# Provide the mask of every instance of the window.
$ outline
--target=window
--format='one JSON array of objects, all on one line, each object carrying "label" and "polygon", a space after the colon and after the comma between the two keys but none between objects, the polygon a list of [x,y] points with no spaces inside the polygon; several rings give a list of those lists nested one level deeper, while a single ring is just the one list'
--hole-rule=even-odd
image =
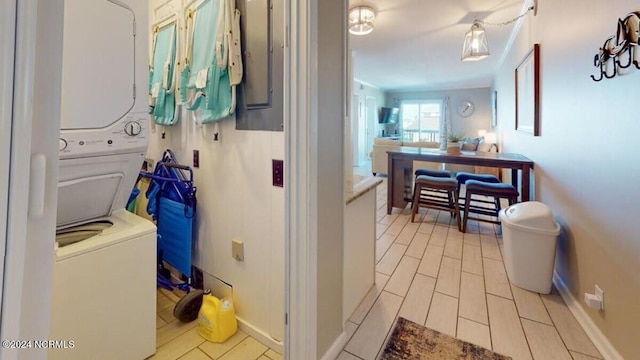
[{"label": "window", "polygon": [[439,142],[440,132],[440,124],[442,105],[442,101],[438,100],[418,100],[416,101],[403,101],[400,110],[400,130],[404,141],[412,142],[421,141]]}]

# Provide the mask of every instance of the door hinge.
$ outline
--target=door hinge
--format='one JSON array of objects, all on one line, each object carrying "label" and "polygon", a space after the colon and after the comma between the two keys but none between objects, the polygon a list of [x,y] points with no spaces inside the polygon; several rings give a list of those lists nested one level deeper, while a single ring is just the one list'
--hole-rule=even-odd
[{"label": "door hinge", "polygon": [[136,86],[137,85],[133,84],[133,99],[136,99]]},{"label": "door hinge", "polygon": [[133,24],[133,35],[135,38],[136,34],[136,22],[134,19]]},{"label": "door hinge", "polygon": [[288,325],[288,313],[285,313],[285,325]]}]

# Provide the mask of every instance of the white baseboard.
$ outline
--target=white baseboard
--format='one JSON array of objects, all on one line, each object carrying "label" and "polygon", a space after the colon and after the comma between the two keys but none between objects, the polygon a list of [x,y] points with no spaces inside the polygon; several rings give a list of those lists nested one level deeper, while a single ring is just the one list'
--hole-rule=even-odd
[{"label": "white baseboard", "polygon": [[595,346],[599,351],[605,360],[624,360],[623,358],[589,316],[579,302],[575,298],[559,275],[554,270],[553,282],[571,312]]},{"label": "white baseboard", "polygon": [[347,334],[344,330],[336,339],[332,345],[325,353],[321,358],[321,360],[334,360],[338,357],[348,341]]},{"label": "white baseboard", "polygon": [[267,346],[280,354],[284,354],[284,349],[283,342],[272,338],[269,334],[264,333],[263,331],[259,329],[237,316],[238,324],[239,329],[245,332],[263,344]]}]

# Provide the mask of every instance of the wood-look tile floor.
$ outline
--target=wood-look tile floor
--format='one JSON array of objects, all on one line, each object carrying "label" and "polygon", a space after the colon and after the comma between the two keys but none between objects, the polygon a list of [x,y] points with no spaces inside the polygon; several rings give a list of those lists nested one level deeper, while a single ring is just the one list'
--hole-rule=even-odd
[{"label": "wood-look tile floor", "polygon": [[524,290],[510,284],[503,261],[502,239],[498,227],[488,223],[469,221],[467,233],[460,233],[448,213],[423,208],[415,223],[410,222],[410,209],[395,209],[391,215],[386,215],[387,186],[386,177],[377,190],[376,283],[345,325],[350,338],[338,360],[374,359],[378,356],[396,318],[401,316],[436,330],[509,356],[515,360],[526,359],[546,360],[565,359],[603,359],[600,354],[581,328],[556,290],[546,296]]},{"label": "wood-look tile floor", "polygon": [[182,323],[173,317],[173,309],[176,303],[180,298],[178,294],[160,288],[157,292],[156,341],[156,353],[147,359],[160,360],[171,360],[175,359],[186,360],[209,360],[213,359],[228,360],[282,360],[283,356],[241,330],[223,343],[213,343],[206,340],[197,333],[197,320],[190,323]]}]

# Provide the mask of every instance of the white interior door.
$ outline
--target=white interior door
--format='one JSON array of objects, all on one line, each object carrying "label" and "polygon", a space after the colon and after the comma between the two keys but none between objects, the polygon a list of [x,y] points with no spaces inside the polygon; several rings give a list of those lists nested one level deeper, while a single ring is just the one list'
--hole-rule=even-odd
[{"label": "white interior door", "polygon": [[7,221],[9,178],[10,150],[11,140],[14,66],[14,54],[16,7],[16,0],[5,0],[0,3],[0,55],[0,78],[3,79],[0,83],[0,258],[2,261],[0,264],[0,310],[2,307],[2,294],[4,274],[4,263],[7,235]]},{"label": "white interior door", "polygon": [[358,158],[357,165],[360,165],[366,161],[368,156],[367,153],[367,123],[365,113],[365,102],[363,99],[359,99],[358,106]]},{"label": "white interior door", "polygon": [[351,147],[352,163],[355,167],[359,162],[359,149],[358,144],[359,130],[358,132],[359,124],[359,94],[354,94],[352,99],[351,112]]},{"label": "white interior door", "polygon": [[373,148],[373,142],[376,132],[376,125],[378,120],[377,111],[377,102],[375,97],[367,96],[366,99],[366,128],[367,126],[366,135],[366,155],[367,159],[371,159],[369,155]]}]

